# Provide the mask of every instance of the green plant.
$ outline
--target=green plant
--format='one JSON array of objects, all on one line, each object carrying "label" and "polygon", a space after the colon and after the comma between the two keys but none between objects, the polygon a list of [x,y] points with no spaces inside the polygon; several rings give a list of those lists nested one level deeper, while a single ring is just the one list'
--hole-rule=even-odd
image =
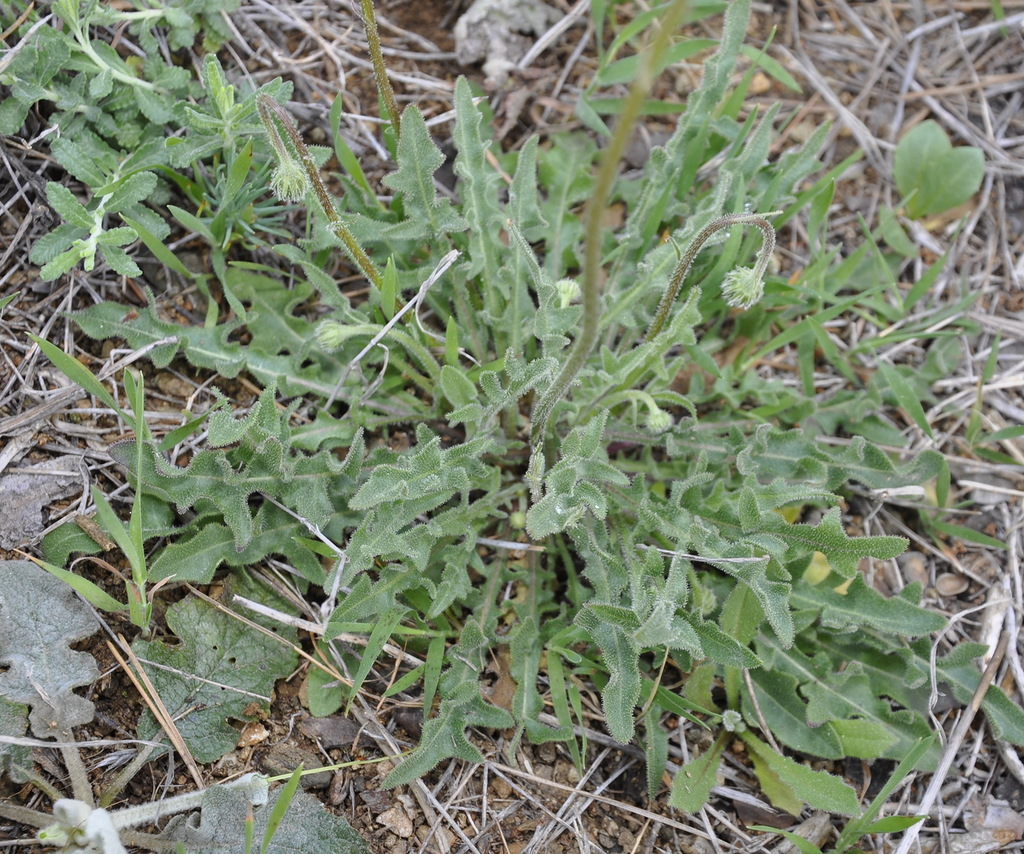
[{"label": "green plant", "polygon": [[[259,242],[258,232],[284,237],[280,224],[281,205],[265,200],[270,166],[253,158],[251,141],[248,147],[238,141],[255,132],[256,92],[238,100],[214,53],[206,57],[200,80],[193,80],[186,69],[161,61],[155,33],[159,29],[174,47],[189,46],[200,32],[214,48],[224,37],[221,14],[237,6],[236,0],[189,0],[152,10],[124,12],[102,7],[94,0],[64,0],[53,7],[65,28],[43,27],[28,8],[21,18],[24,37],[0,64],[0,84],[10,86],[10,96],[0,103],[0,133],[17,134],[35,104],[49,101],[54,108],[51,130],[58,132],[50,150],[59,165],[91,192],[84,202],[62,182],[47,182],[47,201],[64,222],[34,244],[31,257],[45,280],[55,279],[81,263],[84,270],[93,271],[99,256],[116,275],[139,276],[142,271],[122,248],[141,239],[163,264],[197,283],[208,296],[206,278],[189,272],[163,243],[170,231],[166,216],[158,215],[150,205],[166,206],[172,217],[207,240],[212,248],[211,263],[233,309],[242,309],[234,289],[246,287],[228,269],[227,251],[235,242]],[[110,26],[123,26],[137,38],[146,58],[126,60],[93,34]],[[169,185],[175,185],[196,208],[196,214],[169,204]],[[261,87],[260,92],[274,98],[286,98],[290,89],[278,79]],[[172,123],[181,134],[169,137],[165,129]],[[257,182],[246,180],[251,167],[257,170]],[[175,170],[190,166],[192,177]],[[214,305],[209,322],[217,320]],[[0,15],[5,27],[12,22]]]},{"label": "green plant", "polygon": [[[637,67],[639,80],[618,108],[620,122],[595,172],[596,144],[575,133],[528,141],[516,152],[492,152],[486,124],[465,78],[455,88],[456,199],[438,193],[433,180],[443,158],[416,106],[402,113],[388,205],[372,197],[355,166],[336,200],[275,92],[253,93],[248,100],[275,160],[270,183],[290,199],[309,201],[310,237],[275,248],[298,280],[289,291],[273,268],[241,272],[232,323],[193,326],[166,321],[155,300],[135,313],[105,302],[74,314],[87,336],[150,345],[157,368],[179,358],[229,378],[245,371],[264,391],[245,414],[211,414],[206,445],[179,467],[145,434],[113,451],[145,498],[143,514],[173,513],[178,523],[148,567],[147,578],[209,583],[218,567],[242,568],[282,555],[309,596],[324,595],[326,643],[354,631],[370,635],[366,657],[354,667],[354,692],[391,635],[424,662],[398,679],[396,693],[422,692],[425,721],[420,745],[386,777],[389,786],[408,782],[450,756],[480,760],[468,726],[507,727],[536,742],[564,740],[580,765],[586,754],[573,733],[583,709],[577,679],[598,685],[610,733],[624,743],[642,733],[655,794],[667,767],[666,716],[686,715],[718,731],[713,747],[677,774],[672,803],[697,810],[708,796],[722,748],[741,738],[768,797],[793,812],[805,802],[852,815],[858,807],[852,788],[791,758],[782,748],[827,759],[901,757],[922,738],[921,766],[935,761],[928,716],[929,635],[945,622],[920,606],[917,585],[888,600],[864,582],[859,565],[894,558],[906,545],[898,536],[848,536],[840,507],[847,483],[893,490],[944,475],[936,452],[898,460],[862,437],[836,448],[815,439],[857,419],[882,432],[863,412],[910,396],[915,379],[885,368],[864,385],[853,368],[874,355],[871,344],[847,355],[832,347],[825,323],[851,310],[880,325],[902,315],[922,293],[895,290],[890,266],[871,241],[846,260],[828,252],[795,284],[764,270],[774,232],[806,206],[822,221],[835,173],[810,183],[824,127],[801,148],[767,161],[778,109],[741,117],[747,78],[734,85],[750,3],[736,0],[728,5],[722,39],[667,143],[654,150],[638,178],[620,175],[616,156],[646,104],[648,81],[671,51],[682,4],[674,1]],[[1024,714],[995,686],[981,705],[994,731],[1024,744]],[[797,387],[764,380],[754,369],[762,356],[794,343],[803,382]],[[934,671],[963,699],[979,681],[965,645],[938,659]],[[843,395],[819,408],[812,376],[817,347],[852,381]],[[491,703],[483,687],[488,660],[506,646],[515,693],[508,709]],[[364,300],[347,297],[324,266],[338,247],[372,286]],[[333,712],[350,694],[311,679],[311,705]],[[55,565],[84,545],[57,533],[43,547]],[[414,424],[406,451],[372,439]],[[599,216],[612,200],[626,209],[622,224],[609,228]],[[544,551],[519,560],[507,543],[526,540]],[[740,272],[757,248],[763,255],[754,272]],[[711,183],[701,174],[717,158],[722,164]],[[549,702],[558,726],[538,720]],[[245,324],[245,346],[229,335]]]},{"label": "green plant", "polygon": [[[147,592],[148,573],[142,526],[143,491],[136,479],[135,494],[128,526],[124,525],[115,513],[103,493],[94,487],[92,493],[100,526],[117,544],[127,558],[131,568],[131,580],[125,580],[128,611],[133,624],[148,631],[152,610],[152,591]],[[130,371],[124,373],[124,385],[131,412],[123,410],[103,385],[79,363],[49,342],[34,336],[33,340],[68,377],[73,379],[84,389],[100,399],[126,420],[136,434],[136,446],[140,447],[152,438],[145,419],[144,393],[140,376]],[[109,611],[120,611],[126,607],[109,596],[97,585],[63,568],[41,561],[40,565],[69,584],[84,598],[98,608]],[[141,456],[136,457],[136,471],[140,470]],[[199,423],[193,422],[190,426],[194,430]]]},{"label": "green plant", "polygon": [[[877,820],[877,816],[895,789],[913,769],[927,751],[928,747],[927,741],[922,739],[915,744],[893,772],[867,808],[861,814],[847,822],[831,850],[835,854],[852,854],[859,849],[854,847],[864,835],[900,832],[923,820],[926,816],[889,816]],[[793,843],[802,854],[822,854],[822,849],[792,832],[763,826],[752,825],[751,829],[780,834]]]},{"label": "green plant", "polygon": [[984,174],[984,155],[980,149],[969,146],[954,148],[946,134],[936,122],[929,120],[919,124],[902,137],[896,149],[893,170],[897,186],[906,201],[907,215],[912,218],[920,218],[934,215],[959,206],[979,190]]}]

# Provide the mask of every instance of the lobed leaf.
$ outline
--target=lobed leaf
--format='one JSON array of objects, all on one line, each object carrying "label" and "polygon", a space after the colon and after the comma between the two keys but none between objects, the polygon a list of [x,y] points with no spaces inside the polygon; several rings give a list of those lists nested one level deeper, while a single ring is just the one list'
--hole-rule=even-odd
[{"label": "lobed leaf", "polygon": [[[138,639],[131,645],[144,664],[150,663],[147,672],[155,690],[174,719],[182,736],[198,762],[212,762],[234,749],[238,741],[238,732],[230,722],[254,719],[250,708],[255,701],[267,711],[275,680],[286,676],[296,667],[297,655],[289,646],[250,629],[244,624],[202,600],[189,597],[172,605],[167,610],[167,623],[178,639],[176,644]],[[158,735],[157,723],[147,711],[139,724],[139,737],[148,741]]]}]

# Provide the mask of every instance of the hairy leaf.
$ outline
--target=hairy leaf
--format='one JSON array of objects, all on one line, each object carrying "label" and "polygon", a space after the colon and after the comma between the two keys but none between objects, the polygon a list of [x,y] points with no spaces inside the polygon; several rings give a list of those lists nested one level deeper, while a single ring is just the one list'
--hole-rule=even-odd
[{"label": "hairy leaf", "polygon": [[72,729],[92,722],[95,711],[93,702],[75,694],[73,689],[94,683],[100,676],[94,658],[87,653],[70,649],[71,644],[89,637],[100,628],[90,608],[80,601],[72,589],[33,563],[26,561],[0,561],[0,666],[0,696],[10,703],[31,708],[29,719],[34,735],[39,738],[55,738],[61,741],[73,740]]},{"label": "hairy leaf", "polygon": [[[236,788],[223,786],[212,786],[205,791],[199,818],[174,818],[160,836],[172,843],[181,843],[188,854],[207,854],[213,850],[227,854],[244,854],[245,822],[252,820],[255,840],[262,840],[284,790],[280,788],[272,794],[268,802],[254,810],[243,793]],[[365,842],[344,818],[329,811],[313,796],[301,791],[294,794],[266,850],[268,854],[368,854],[369,850]]]},{"label": "hairy leaf", "polygon": [[383,178],[385,185],[402,194],[405,218],[402,222],[385,228],[387,238],[407,240],[428,240],[435,245],[444,245],[451,234],[463,231],[468,226],[447,198],[439,197],[434,184],[434,174],[444,161],[444,156],[432,141],[422,115],[415,106],[409,106],[403,113],[401,125],[402,131],[398,146],[398,170]]},{"label": "hairy leaf", "polygon": [[[216,760],[234,748],[238,741],[238,732],[229,722],[253,719],[248,710],[253,702],[268,710],[274,681],[287,675],[295,666],[297,657],[290,647],[258,633],[202,600],[189,598],[172,605],[167,612],[168,625],[178,639],[174,645],[158,641],[136,640],[132,646],[146,668],[151,681],[197,761],[206,763]],[[140,738],[149,740],[158,735],[158,726],[148,711],[138,725]]]},{"label": "hairy leaf", "polygon": [[407,783],[426,773],[444,759],[454,757],[473,762],[481,762],[483,757],[479,749],[468,740],[465,730],[470,726],[497,728],[511,727],[515,721],[508,712],[484,701],[478,680],[484,665],[487,641],[481,627],[471,619],[464,627],[459,643],[452,649],[448,657],[451,666],[442,674],[440,683],[441,703],[437,714],[426,722],[420,743],[413,753],[388,774],[383,783],[384,787],[388,788]]}]

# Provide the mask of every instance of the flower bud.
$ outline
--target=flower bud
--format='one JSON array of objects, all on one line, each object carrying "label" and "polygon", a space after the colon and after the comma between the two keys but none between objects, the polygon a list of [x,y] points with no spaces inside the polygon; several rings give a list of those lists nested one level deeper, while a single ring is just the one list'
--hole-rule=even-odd
[{"label": "flower bud", "polygon": [[747,728],[746,724],[742,717],[741,713],[733,709],[729,709],[724,712],[722,716],[722,724],[724,729],[729,732],[744,732]]},{"label": "flower bud", "polygon": [[722,285],[722,291],[728,304],[732,306],[747,309],[754,305],[763,296],[764,283],[763,278],[757,269],[749,268],[736,268],[727,273]]},{"label": "flower bud", "polygon": [[564,278],[555,283],[555,288],[559,301],[560,308],[566,308],[573,302],[578,300],[582,293],[580,285],[573,279]]},{"label": "flower bud", "polygon": [[272,192],[284,201],[301,201],[309,188],[308,176],[302,166],[294,159],[290,157],[280,159],[273,172],[270,184]]},{"label": "flower bud", "polygon": [[655,406],[648,409],[645,425],[647,430],[655,434],[659,434],[670,428],[673,423],[673,418],[671,414]]},{"label": "flower bud", "polygon": [[345,329],[344,325],[336,321],[326,320],[319,325],[316,332],[318,342],[323,349],[329,351],[333,351],[339,348],[348,336],[345,333]]}]

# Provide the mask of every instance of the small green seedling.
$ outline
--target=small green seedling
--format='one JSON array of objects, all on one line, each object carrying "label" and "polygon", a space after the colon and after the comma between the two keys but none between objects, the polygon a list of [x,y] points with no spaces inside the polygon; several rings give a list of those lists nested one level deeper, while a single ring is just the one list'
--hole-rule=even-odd
[{"label": "small green seedling", "polygon": [[916,219],[932,216],[957,207],[965,202],[979,190],[984,174],[984,156],[980,149],[968,146],[953,147],[947,135],[934,120],[926,120],[903,136],[896,148],[893,171],[898,189],[905,199],[907,216]]}]

